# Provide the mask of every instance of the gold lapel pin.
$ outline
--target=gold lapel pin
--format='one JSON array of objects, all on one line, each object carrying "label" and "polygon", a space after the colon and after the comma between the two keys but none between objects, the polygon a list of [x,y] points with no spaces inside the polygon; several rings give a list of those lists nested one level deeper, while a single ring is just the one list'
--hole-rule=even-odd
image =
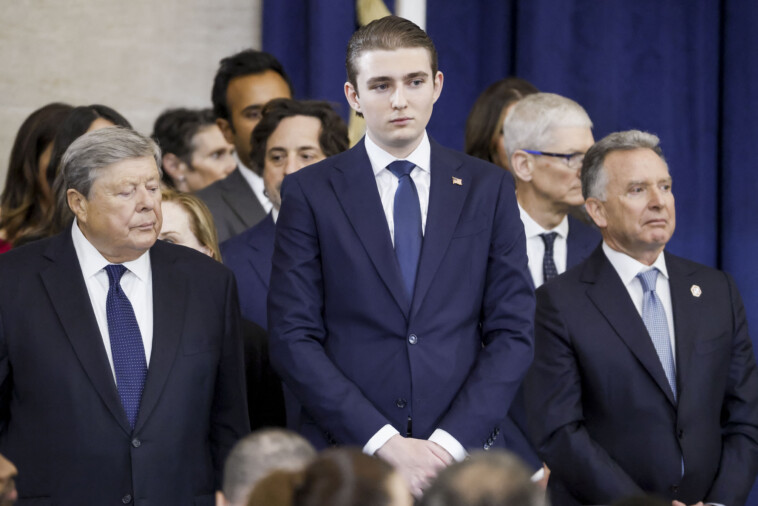
[{"label": "gold lapel pin", "polygon": [[694,297],[700,297],[702,293],[702,292],[701,288],[697,285],[692,285],[690,289],[691,292]]},{"label": "gold lapel pin", "polygon": [[452,184],[460,186],[462,186],[462,179],[456,177],[452,177]]}]

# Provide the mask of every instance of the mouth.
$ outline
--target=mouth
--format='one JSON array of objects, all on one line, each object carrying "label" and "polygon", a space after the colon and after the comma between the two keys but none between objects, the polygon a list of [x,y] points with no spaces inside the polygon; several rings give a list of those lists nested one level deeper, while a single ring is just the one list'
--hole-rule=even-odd
[{"label": "mouth", "polygon": [[141,224],[133,227],[131,228],[143,231],[150,231],[154,229],[155,222],[149,222],[147,223]]},{"label": "mouth", "polygon": [[658,219],[654,219],[646,221],[645,224],[647,226],[666,226],[668,222],[668,220],[663,218],[656,218]]},{"label": "mouth", "polygon": [[390,120],[391,124],[400,126],[405,125],[411,122],[413,118],[405,117],[400,117],[402,118],[398,118]]}]

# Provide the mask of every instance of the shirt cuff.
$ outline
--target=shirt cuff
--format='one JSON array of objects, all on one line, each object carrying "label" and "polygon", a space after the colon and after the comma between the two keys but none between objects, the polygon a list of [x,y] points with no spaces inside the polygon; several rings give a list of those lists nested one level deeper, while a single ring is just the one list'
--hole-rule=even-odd
[{"label": "shirt cuff", "polygon": [[544,478],[545,471],[543,466],[536,472],[532,475],[531,480],[533,482],[538,482]]},{"label": "shirt cuff", "polygon": [[464,461],[468,454],[463,446],[450,434],[446,431],[441,429],[436,429],[429,438],[429,440],[437,444],[447,451],[457,462]]},{"label": "shirt cuff", "polygon": [[386,443],[390,438],[400,433],[391,425],[386,423],[374,436],[372,436],[363,448],[362,452],[368,455],[372,455]]}]

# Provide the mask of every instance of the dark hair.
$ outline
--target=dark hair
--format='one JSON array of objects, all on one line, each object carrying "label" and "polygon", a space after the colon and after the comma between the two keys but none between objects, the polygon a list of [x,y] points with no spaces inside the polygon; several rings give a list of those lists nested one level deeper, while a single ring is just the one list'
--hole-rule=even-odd
[{"label": "dark hair", "polygon": [[394,472],[393,468],[387,463],[375,457],[369,456],[356,449],[346,448],[324,450],[305,470],[302,483],[295,491],[293,499],[293,506],[319,506],[327,504],[331,506],[389,506],[392,500],[388,487],[388,481]]},{"label": "dark hair", "polygon": [[492,140],[496,132],[502,129],[501,116],[503,110],[513,103],[528,95],[538,93],[538,89],[528,81],[517,77],[509,77],[495,82],[483,91],[476,100],[472,107],[466,122],[465,131],[465,152],[472,156],[489,161],[494,163]]},{"label": "dark hair", "polygon": [[[211,109],[193,109],[178,108],[167,110],[161,113],[155,121],[151,137],[157,142],[163,154],[172,153],[187,164],[190,170],[194,170],[191,163],[192,153],[194,148],[192,144],[193,137],[203,128],[215,125],[215,117]],[[164,169],[162,180],[167,186],[174,188],[175,184],[170,175]]]},{"label": "dark hair", "polygon": [[438,68],[438,56],[433,42],[426,32],[409,20],[396,16],[387,16],[373,21],[357,30],[352,36],[347,46],[346,63],[347,79],[358,92],[356,62],[363,52],[373,50],[393,50],[401,48],[422,48],[427,49],[429,53],[432,73],[432,78],[436,75]]},{"label": "dark hair", "polygon": [[11,152],[5,184],[0,201],[0,230],[4,231],[6,240],[14,245],[25,237],[36,237],[40,234],[50,210],[54,205],[52,190],[53,179],[47,169],[43,175],[39,163],[39,157],[54,140],[57,130],[74,107],[61,103],[52,103],[44,106],[29,115],[18,130]]},{"label": "dark hair", "polygon": [[348,131],[345,122],[334,110],[327,101],[302,101],[283,98],[272,100],[265,105],[262,111],[261,119],[252,132],[251,141],[251,159],[256,167],[263,169],[264,165],[268,139],[284,118],[295,116],[310,116],[319,119],[321,123],[321,129],[319,137],[319,144],[323,154],[327,157],[343,152],[349,147]]},{"label": "dark hair", "polygon": [[291,82],[282,65],[274,56],[268,53],[252,49],[248,49],[233,55],[222,59],[214,79],[211,98],[215,117],[230,121],[230,114],[227,102],[227,91],[229,83],[233,78],[255,74],[260,74],[270,70],[276,72],[284,79],[293,95]]},{"label": "dark hair", "polygon": [[48,177],[54,177],[53,194],[56,203],[50,210],[47,226],[43,232],[45,236],[55,235],[64,229],[73,216],[67,205],[65,196],[66,190],[63,179],[60,174],[60,166],[64,153],[73,142],[87,132],[94,121],[100,118],[107,120],[117,126],[131,129],[131,125],[123,116],[113,109],[104,105],[95,104],[91,105],[75,107],[60,127],[55,139],[48,171]]}]

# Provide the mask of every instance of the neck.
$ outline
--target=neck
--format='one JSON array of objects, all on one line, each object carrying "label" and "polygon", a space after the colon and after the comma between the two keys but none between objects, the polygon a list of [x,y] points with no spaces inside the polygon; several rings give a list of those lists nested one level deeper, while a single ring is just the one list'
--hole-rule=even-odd
[{"label": "neck", "polygon": [[387,145],[377,142],[374,137],[368,130],[366,135],[368,135],[375,144],[380,148],[398,159],[406,159],[421,143],[423,139],[423,134],[411,142],[403,145]]},{"label": "neck", "polygon": [[523,191],[523,188],[519,188],[517,195],[517,199],[522,208],[526,211],[533,220],[546,230],[551,230],[560,224],[567,214],[565,210],[556,208],[556,206],[551,203],[535,198],[532,192],[527,191]]},{"label": "neck", "polygon": [[603,234],[603,240],[611,249],[625,254],[630,257],[647,266],[652,266],[658,258],[664,249],[665,244],[657,247],[654,249],[639,251],[633,251],[625,247],[611,237],[604,233]]}]

